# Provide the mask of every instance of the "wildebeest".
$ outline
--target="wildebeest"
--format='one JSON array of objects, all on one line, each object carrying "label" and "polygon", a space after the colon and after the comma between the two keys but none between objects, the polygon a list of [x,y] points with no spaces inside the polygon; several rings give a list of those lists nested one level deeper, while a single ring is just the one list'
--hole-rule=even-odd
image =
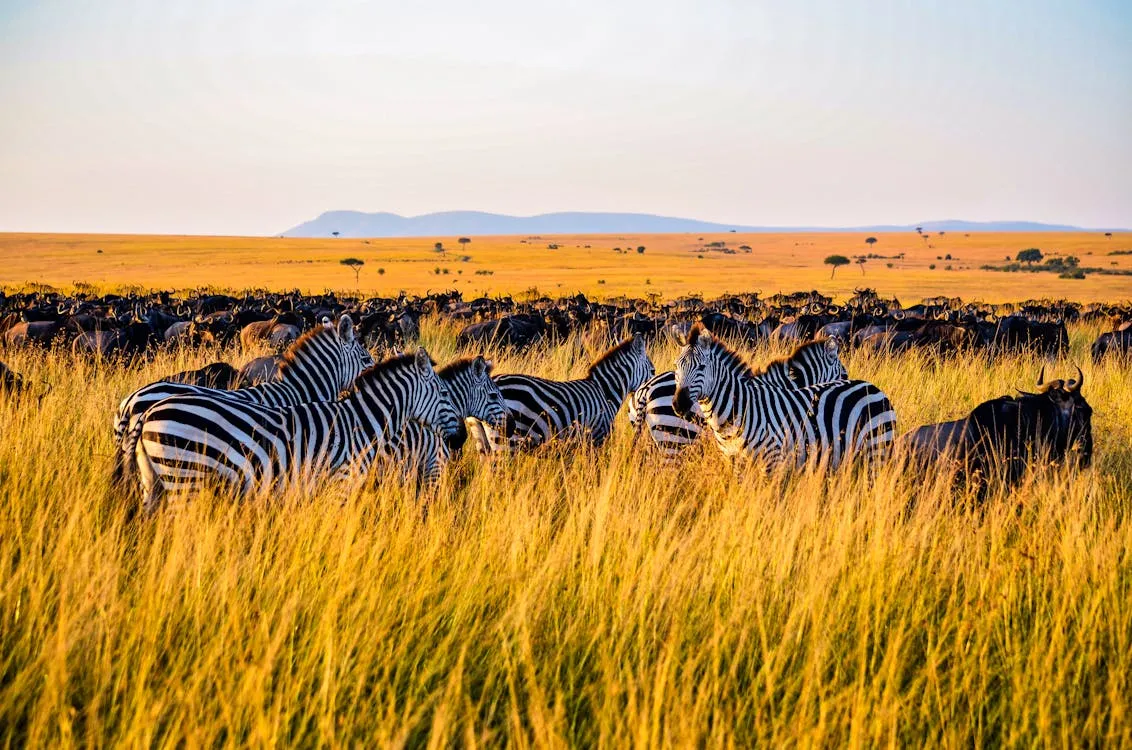
[{"label": "wildebeest", "polygon": [[13,371],[4,363],[0,361],[0,392],[12,394],[17,394],[22,392],[29,387],[24,379]]},{"label": "wildebeest", "polygon": [[226,390],[232,389],[239,380],[239,374],[229,363],[219,362],[214,362],[197,369],[179,372],[163,379],[168,382],[181,383],[217,389]]},{"label": "wildebeest", "polygon": [[253,359],[240,368],[236,376],[236,387],[250,387],[274,381],[278,378],[280,364],[283,358],[279,355],[269,355]]},{"label": "wildebeest", "polygon": [[1044,367],[1035,393],[1021,392],[1019,396],[1005,396],[985,401],[973,409],[967,417],[953,421],[923,426],[905,435],[903,441],[913,458],[921,464],[931,464],[946,459],[958,461],[968,475],[981,482],[992,476],[1002,476],[1008,485],[1018,482],[1029,466],[1042,459],[1055,463],[1064,463],[1072,457],[1082,467],[1091,463],[1093,445],[1091,423],[1092,410],[1081,393],[1084,377],[1078,367],[1076,380],[1055,380],[1044,383]]},{"label": "wildebeest", "polygon": [[1091,349],[1093,360],[1099,360],[1107,354],[1121,356],[1127,356],[1132,353],[1132,326],[1121,329],[1104,333],[1099,336],[1093,344]]}]

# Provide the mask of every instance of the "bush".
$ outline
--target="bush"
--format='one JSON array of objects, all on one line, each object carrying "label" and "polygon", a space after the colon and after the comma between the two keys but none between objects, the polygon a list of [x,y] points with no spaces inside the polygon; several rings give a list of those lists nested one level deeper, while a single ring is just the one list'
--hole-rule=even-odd
[{"label": "bush", "polygon": [[1031,263],[1040,262],[1043,258],[1042,252],[1037,248],[1029,248],[1019,252],[1015,259],[1020,262]]}]

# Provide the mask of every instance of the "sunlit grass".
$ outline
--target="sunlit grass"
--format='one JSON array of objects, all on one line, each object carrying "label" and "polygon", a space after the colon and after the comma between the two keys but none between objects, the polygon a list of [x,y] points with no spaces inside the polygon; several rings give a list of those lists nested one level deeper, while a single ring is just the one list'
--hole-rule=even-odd
[{"label": "sunlit grass", "polygon": [[[208,361],[209,353],[164,354],[139,369],[101,367],[62,353],[4,352],[5,361],[50,392],[0,404],[0,731],[4,744],[254,745],[736,745],[1128,745],[1132,655],[1132,405],[1127,364],[1090,362],[1086,350],[1096,330],[1074,329],[1072,355],[1049,369],[1064,376],[1081,363],[1094,416],[1097,456],[1092,470],[1042,472],[1010,494],[996,488],[981,505],[942,476],[908,473],[894,463],[870,480],[863,473],[737,476],[711,445],[694,449],[680,466],[664,466],[622,421],[601,449],[546,450],[506,460],[465,456],[447,472],[441,493],[422,499],[391,479],[343,504],[327,497],[291,497],[240,504],[204,496],[168,509],[146,523],[128,525],[124,509],[108,492],[110,417],[118,399],[140,383]],[[876,381],[897,406],[901,429],[961,414],[982,400],[1034,382],[1040,363],[1031,357],[947,359],[850,355],[849,373]],[[580,376],[598,347],[575,341],[518,355],[492,351],[497,372],[522,371],[553,377]],[[452,327],[425,322],[424,343],[440,363],[456,354]],[[649,351],[660,369],[671,365],[676,348],[661,342]],[[760,348],[751,357],[760,363],[782,351]]]}]

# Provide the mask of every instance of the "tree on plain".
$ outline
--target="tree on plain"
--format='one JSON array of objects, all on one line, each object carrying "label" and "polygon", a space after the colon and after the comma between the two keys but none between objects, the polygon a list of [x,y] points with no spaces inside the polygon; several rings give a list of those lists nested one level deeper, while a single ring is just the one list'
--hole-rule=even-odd
[{"label": "tree on plain", "polygon": [[444,249],[443,244],[441,241],[437,241],[434,245],[434,250],[437,252],[444,252]]},{"label": "tree on plain", "polygon": [[868,260],[863,256],[857,258],[856,262],[859,266],[861,270],[862,275],[865,275],[865,264]]},{"label": "tree on plain", "polygon": [[467,237],[461,237],[458,239],[458,243],[463,246],[465,246],[472,241],[471,240],[471,239]]},{"label": "tree on plain", "polygon": [[871,249],[877,242],[877,237],[871,236],[866,238],[865,242]]},{"label": "tree on plain", "polygon": [[333,237],[338,238],[340,234],[340,232],[336,230],[331,233]]},{"label": "tree on plain", "polygon": [[340,260],[340,264],[349,267],[355,274],[355,282],[357,287],[359,283],[360,271],[364,264],[363,260],[351,257]]},{"label": "tree on plain", "polygon": [[1028,264],[1032,264],[1041,261],[1044,257],[1039,248],[1029,248],[1021,251],[1017,254],[1016,259],[1019,262],[1024,262]]},{"label": "tree on plain", "polygon": [[826,256],[824,264],[832,266],[831,279],[833,279],[836,271],[836,268],[842,266],[847,265],[851,262],[846,256],[837,254]]}]

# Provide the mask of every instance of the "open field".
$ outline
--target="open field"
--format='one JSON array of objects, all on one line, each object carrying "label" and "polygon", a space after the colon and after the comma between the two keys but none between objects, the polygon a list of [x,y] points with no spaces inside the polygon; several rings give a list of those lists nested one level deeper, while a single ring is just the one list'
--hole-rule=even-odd
[{"label": "open field", "polygon": [[[449,471],[437,496],[420,500],[394,480],[346,501],[289,497],[240,505],[203,497],[133,526],[107,491],[111,413],[118,399],[142,382],[213,359],[215,351],[164,353],[142,368],[101,367],[68,354],[22,350],[3,353],[15,370],[54,387],[40,401],[0,403],[0,743],[27,746],[105,745],[558,746],[1126,746],[1132,742],[1132,405],[1127,362],[1090,363],[1088,348],[1099,328],[1072,327],[1072,353],[1050,369],[1061,375],[1080,362],[1095,415],[1096,457],[1091,470],[1041,473],[1008,495],[995,491],[980,508],[940,476],[923,476],[889,463],[872,482],[859,473],[735,477],[711,445],[674,468],[657,463],[621,420],[611,441],[599,450],[569,449],[488,462],[467,454]],[[878,383],[893,399],[902,430],[962,413],[980,401],[1032,382],[1040,363],[1021,354],[994,361],[971,355],[938,362],[916,352],[896,357],[849,354],[849,373]],[[521,355],[493,352],[498,372],[523,371],[553,377],[577,376],[594,353],[575,341]],[[426,319],[422,338],[438,362],[455,356],[454,330]],[[659,368],[671,365],[675,348],[659,342],[649,352]],[[331,244],[279,242],[297,255]],[[184,284],[221,279],[210,266]],[[256,266],[231,268],[230,287]],[[778,351],[759,347],[750,357],[760,363]],[[328,260],[310,272],[342,275]],[[265,240],[242,252],[264,258]],[[123,246],[103,241],[112,259]],[[272,272],[302,275],[281,263]],[[856,283],[856,268],[837,272]]]},{"label": "open field", "polygon": [[[516,237],[475,237],[462,247],[456,237],[370,240],[136,236],[0,234],[0,287],[19,287],[31,281],[67,287],[79,281],[107,287],[186,288],[190,287],[300,289],[306,293],[355,289],[355,276],[339,261],[350,256],[364,261],[358,288],[366,294],[395,295],[400,289],[413,293],[456,288],[469,298],[483,294],[518,294],[534,287],[551,296],[579,292],[602,296],[659,294],[664,297],[760,290],[766,295],[812,288],[844,298],[857,286],[869,286],[907,301],[942,294],[992,303],[1042,297],[1083,301],[1114,301],[1132,296],[1132,276],[1088,275],[1087,279],[1062,279],[1055,273],[1007,273],[978,270],[985,264],[1001,264],[1024,248],[1037,247],[1047,254],[1075,255],[1087,267],[1132,270],[1132,254],[1110,255],[1132,247],[1132,235],[1089,233],[931,235],[926,241],[913,233],[876,235],[878,242],[870,248],[861,234],[727,234],[715,235],[561,236],[532,239]],[[822,259],[834,253],[852,256],[871,253],[890,257],[869,259],[863,269],[855,265],[838,269],[833,279]],[[735,255],[704,248],[712,242],[724,242]],[[447,249],[434,251],[437,240]]]}]

